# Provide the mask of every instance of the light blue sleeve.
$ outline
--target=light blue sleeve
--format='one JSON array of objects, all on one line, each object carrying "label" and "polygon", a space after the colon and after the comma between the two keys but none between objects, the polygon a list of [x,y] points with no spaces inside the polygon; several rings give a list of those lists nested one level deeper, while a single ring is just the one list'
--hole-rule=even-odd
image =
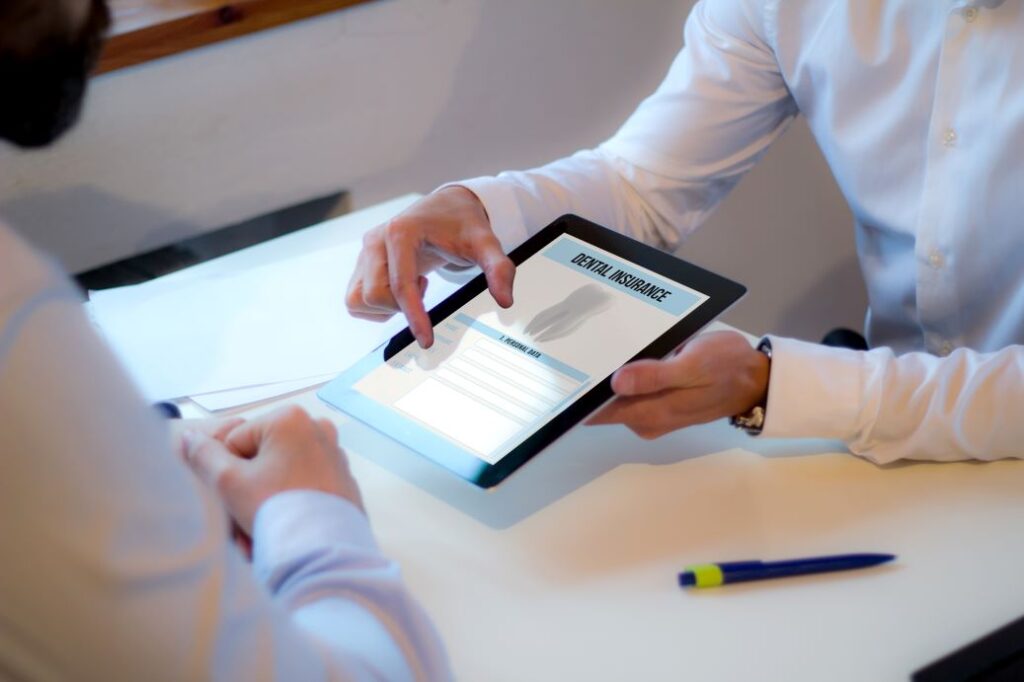
[{"label": "light blue sleeve", "polygon": [[376,550],[365,518],[344,501],[298,492],[272,499],[260,512],[255,551],[264,585],[229,540],[224,511],[171,450],[166,425],[154,415],[91,328],[69,286],[52,282],[27,295],[24,289],[0,281],[0,536],[0,675],[21,679],[128,680],[218,680],[445,679],[451,676],[436,632],[405,590],[395,567]]},{"label": "light blue sleeve", "polygon": [[274,496],[259,509],[254,524],[254,565],[257,576],[293,616],[295,623],[327,651],[336,670],[344,670],[343,679],[400,679],[433,680],[449,678],[444,651],[431,623],[403,586],[397,565],[379,552],[365,515],[347,500],[318,491],[292,491]]}]

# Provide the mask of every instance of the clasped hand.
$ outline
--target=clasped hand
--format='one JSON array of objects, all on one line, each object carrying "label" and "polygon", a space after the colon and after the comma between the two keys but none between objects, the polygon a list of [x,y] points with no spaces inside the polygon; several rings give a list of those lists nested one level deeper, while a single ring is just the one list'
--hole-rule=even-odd
[{"label": "clasped hand", "polygon": [[251,536],[256,513],[262,504],[277,493],[293,490],[316,490],[339,496],[350,501],[362,510],[363,506],[359,488],[349,469],[347,457],[338,445],[337,432],[332,422],[326,419],[314,419],[300,407],[288,406],[254,419],[196,420],[172,422],[175,447],[196,475],[218,495],[231,518],[244,533]]}]

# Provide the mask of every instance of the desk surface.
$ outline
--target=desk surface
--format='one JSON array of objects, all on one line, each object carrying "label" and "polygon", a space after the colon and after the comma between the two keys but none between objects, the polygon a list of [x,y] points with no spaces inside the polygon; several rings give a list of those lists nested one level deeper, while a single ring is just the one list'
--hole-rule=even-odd
[{"label": "desk surface", "polygon": [[[363,490],[372,523],[386,552],[400,561],[409,586],[430,612],[445,640],[459,680],[677,680],[689,677],[714,680],[905,680],[915,669],[1024,613],[1024,462],[895,465],[881,468],[842,452],[834,442],[753,440],[720,422],[681,431],[648,443],[620,427],[579,427],[490,493],[459,481],[386,438],[319,403],[312,391],[292,398],[316,414],[334,418]],[[756,583],[697,593],[678,590],[675,575],[684,564],[710,560],[764,559],[861,551],[898,553],[896,564],[869,571]],[[412,201],[411,195],[203,265],[206,272],[224,272],[359,235]],[[246,412],[253,415],[276,406],[273,402]]]}]

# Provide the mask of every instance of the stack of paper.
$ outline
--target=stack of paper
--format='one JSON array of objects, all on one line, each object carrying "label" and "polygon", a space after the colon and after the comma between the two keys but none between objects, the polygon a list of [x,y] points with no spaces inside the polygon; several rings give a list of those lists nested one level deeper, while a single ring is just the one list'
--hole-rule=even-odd
[{"label": "stack of paper", "polygon": [[[353,319],[345,310],[344,295],[361,246],[358,241],[230,274],[200,278],[173,278],[91,293],[90,302],[92,317],[150,401],[189,396],[208,411],[221,410],[295,391],[329,380],[405,326],[400,315],[383,324]],[[428,308],[452,292],[457,286],[432,274],[426,297]]]}]

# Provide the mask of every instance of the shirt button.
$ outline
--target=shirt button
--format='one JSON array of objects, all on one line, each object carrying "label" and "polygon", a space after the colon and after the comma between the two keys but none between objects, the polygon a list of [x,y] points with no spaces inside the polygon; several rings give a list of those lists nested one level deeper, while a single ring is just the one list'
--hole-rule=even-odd
[{"label": "shirt button", "polygon": [[970,23],[974,21],[977,17],[978,12],[977,8],[973,7],[967,7],[964,12],[964,18],[966,22]]},{"label": "shirt button", "polygon": [[954,349],[953,344],[949,341],[944,341],[940,348],[940,355],[945,357],[951,354]]},{"label": "shirt button", "polygon": [[937,249],[933,249],[930,253],[928,257],[928,261],[932,268],[937,269],[943,268],[944,262],[944,258],[942,254]]},{"label": "shirt button", "polygon": [[952,128],[948,128],[943,135],[943,142],[946,147],[952,147],[956,144],[957,138],[956,131]]}]

